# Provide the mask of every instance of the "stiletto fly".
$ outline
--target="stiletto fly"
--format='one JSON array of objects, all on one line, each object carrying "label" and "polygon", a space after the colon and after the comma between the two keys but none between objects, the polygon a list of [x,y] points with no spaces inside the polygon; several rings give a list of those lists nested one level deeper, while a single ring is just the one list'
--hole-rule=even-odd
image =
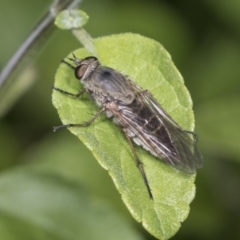
[{"label": "stiletto fly", "polygon": [[73,66],[67,62],[62,61],[74,69],[76,78],[83,84],[83,90],[76,94],[70,93],[55,87],[53,89],[62,93],[76,97],[80,96],[86,92],[90,95],[100,110],[88,122],[76,124],[72,123],[54,127],[54,131],[63,127],[87,127],[101,114],[105,112],[106,116],[113,119],[113,122],[119,126],[125,135],[144,181],[151,199],[153,196],[142,164],[134,148],[133,142],[147,150],[154,156],[181,171],[190,174],[194,174],[198,168],[202,167],[203,162],[202,157],[196,145],[197,137],[195,133],[184,130],[173,120],[153,97],[149,91],[143,89],[121,73],[111,68],[101,65],[97,58],[92,56],[80,60],[73,53],[73,58],[68,58],[76,65]]}]

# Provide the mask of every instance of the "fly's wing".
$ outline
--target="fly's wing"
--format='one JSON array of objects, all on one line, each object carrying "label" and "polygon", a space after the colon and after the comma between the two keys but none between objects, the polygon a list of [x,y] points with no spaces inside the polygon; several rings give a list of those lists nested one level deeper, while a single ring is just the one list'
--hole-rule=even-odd
[{"label": "fly's wing", "polygon": [[137,92],[136,94],[136,98],[132,104],[127,106],[123,107],[121,114],[122,121],[132,135],[135,142],[143,147],[154,155],[181,171],[192,174],[196,172],[196,169],[202,167],[203,162],[202,157],[196,145],[196,141],[190,137],[189,132],[185,131],[175,122],[172,119],[154,99],[148,91],[143,91],[139,86],[133,86]]}]

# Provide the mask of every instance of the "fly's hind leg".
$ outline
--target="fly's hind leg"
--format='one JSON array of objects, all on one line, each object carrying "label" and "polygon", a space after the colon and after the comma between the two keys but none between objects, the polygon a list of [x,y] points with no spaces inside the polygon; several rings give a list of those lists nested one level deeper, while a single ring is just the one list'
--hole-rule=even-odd
[{"label": "fly's hind leg", "polygon": [[147,188],[150,198],[153,199],[153,197],[148,181],[144,170],[143,165],[139,158],[138,157],[135,149],[132,142],[131,138],[129,137],[125,128],[122,128],[123,131],[125,135],[130,146],[132,152],[134,156],[134,158],[141,174],[143,178],[145,184]]},{"label": "fly's hind leg", "polygon": [[186,133],[192,135],[194,139],[194,142],[197,143],[198,141],[198,135],[194,132],[186,130],[184,130]]}]

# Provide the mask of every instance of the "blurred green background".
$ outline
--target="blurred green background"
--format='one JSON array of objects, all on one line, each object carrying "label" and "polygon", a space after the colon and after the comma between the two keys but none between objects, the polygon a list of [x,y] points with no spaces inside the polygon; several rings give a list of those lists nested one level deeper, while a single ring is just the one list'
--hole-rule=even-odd
[{"label": "blurred green background", "polygon": [[[183,76],[193,99],[196,122],[196,132],[199,137],[199,145],[205,161],[203,169],[199,170],[196,181],[197,191],[196,197],[191,206],[190,214],[179,231],[172,239],[240,239],[240,66],[240,1],[227,1],[205,0],[201,1],[131,0],[84,0],[80,7],[89,14],[90,20],[86,27],[87,31],[94,37],[126,32],[138,33],[161,42],[172,56],[173,60]],[[55,72],[60,62],[67,54],[80,46],[76,39],[67,31],[56,30],[49,39],[34,61],[29,62],[29,68],[34,72],[36,81],[0,121],[0,239],[8,240],[15,239],[154,239],[137,223],[132,218],[121,201],[120,197],[107,173],[96,162],[89,151],[72,135],[67,131],[52,132],[52,126],[61,124],[58,115],[51,102],[51,88],[53,84]],[[51,1],[23,0],[0,0],[0,42],[1,46],[0,67],[3,67],[48,8]],[[95,217],[94,223],[90,218],[91,213]],[[80,231],[80,223],[84,222]],[[79,202],[83,204],[81,209]]]}]

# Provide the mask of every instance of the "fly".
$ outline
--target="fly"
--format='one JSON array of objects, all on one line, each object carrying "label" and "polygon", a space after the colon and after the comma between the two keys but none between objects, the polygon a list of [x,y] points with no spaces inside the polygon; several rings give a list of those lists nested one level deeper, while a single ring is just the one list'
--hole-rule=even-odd
[{"label": "fly", "polygon": [[198,168],[202,167],[203,162],[202,157],[196,145],[197,137],[195,133],[184,130],[176,123],[156,101],[150,92],[143,89],[121,73],[111,68],[101,65],[97,58],[92,56],[80,60],[73,53],[73,58],[68,58],[76,64],[73,66],[67,62],[62,61],[74,69],[76,78],[83,84],[83,90],[76,94],[70,93],[55,87],[53,89],[60,92],[74,97],[78,97],[85,93],[89,94],[100,110],[87,122],[78,124],[72,123],[54,127],[54,131],[60,128],[67,127],[87,127],[100,115],[105,112],[106,116],[113,119],[114,123],[118,125],[124,133],[132,152],[137,165],[142,176],[150,197],[154,199],[142,164],[134,148],[133,142],[147,150],[154,156],[181,171],[190,174],[194,174]]}]

